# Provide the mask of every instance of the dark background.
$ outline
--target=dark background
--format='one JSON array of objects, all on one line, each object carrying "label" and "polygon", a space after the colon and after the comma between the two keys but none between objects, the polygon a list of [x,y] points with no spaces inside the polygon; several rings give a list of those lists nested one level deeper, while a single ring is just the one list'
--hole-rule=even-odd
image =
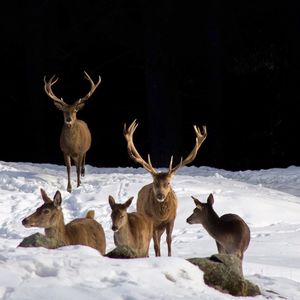
[{"label": "dark background", "polygon": [[256,169],[300,165],[299,145],[300,45],[300,1],[231,1],[211,0],[207,1],[87,0],[12,1],[6,1],[1,10],[1,116],[0,120],[1,136],[0,160],[63,164],[63,157],[59,147],[59,137],[64,117],[43,90],[43,77],[55,74],[60,78],[53,88],[56,95],[71,103],[86,94],[90,87],[88,81],[84,79],[84,69],[96,82],[99,75],[103,78],[101,84],[77,116],[88,123],[93,139],[86,163],[98,167],[138,166],[129,159],[122,131],[124,122],[129,123],[137,118],[139,126],[135,134],[135,144],[144,158],[150,152],[154,167],[167,167],[172,154],[176,162],[191,151],[195,141],[194,124],[207,126],[208,136],[192,165],[209,166],[231,170]]}]

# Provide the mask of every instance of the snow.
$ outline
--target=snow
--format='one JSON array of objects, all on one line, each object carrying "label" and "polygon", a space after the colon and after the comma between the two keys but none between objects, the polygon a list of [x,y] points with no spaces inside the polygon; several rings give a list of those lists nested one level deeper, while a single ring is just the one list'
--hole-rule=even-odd
[{"label": "snow", "polygon": [[[161,245],[162,257],[155,257],[152,241],[150,247],[150,257],[128,260],[112,259],[102,256],[94,249],[84,246],[69,246],[53,250],[42,248],[22,248],[17,246],[26,237],[36,232],[44,233],[42,228],[25,228],[20,221],[42,204],[40,187],[52,198],[57,190],[61,191],[63,199],[62,205],[66,223],[78,217],[84,216],[89,209],[95,210],[95,219],[103,225],[107,241],[107,252],[114,248],[110,216],[111,212],[107,197],[111,195],[119,202],[123,202],[132,196],[135,197],[128,211],[134,211],[137,192],[142,186],[151,182],[151,175],[141,168],[98,168],[86,165],[86,175],[82,180],[82,186],[73,189],[72,194],[66,191],[67,179],[65,165],[0,162],[0,300],[64,299],[81,300],[97,299],[132,300],[154,299],[158,300],[167,299],[239,299],[206,286],[203,280],[203,273],[195,266],[188,262],[186,258],[209,256],[217,252],[215,243],[200,224],[190,225],[185,222],[194,208],[193,196],[205,202],[209,194],[213,192],[215,200],[214,207],[218,214],[235,213],[241,216],[251,228],[251,239],[249,247],[245,253],[243,268],[245,277],[259,286],[263,294],[254,299],[300,299],[300,167],[292,166],[290,168],[234,172],[206,167],[185,167],[179,170],[172,181],[172,185],[178,197],[178,209],[173,234],[172,257],[167,257],[167,249],[164,234]],[[76,187],[75,172],[73,168],[72,183]]]}]

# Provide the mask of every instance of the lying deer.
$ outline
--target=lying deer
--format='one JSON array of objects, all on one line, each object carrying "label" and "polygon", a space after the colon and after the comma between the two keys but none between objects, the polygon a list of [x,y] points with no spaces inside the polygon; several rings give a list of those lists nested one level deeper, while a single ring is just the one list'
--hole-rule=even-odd
[{"label": "lying deer", "polygon": [[152,236],[153,229],[153,225],[151,220],[146,215],[136,212],[127,213],[127,208],[132,204],[133,197],[127,200],[124,204],[116,203],[113,197],[109,195],[109,203],[112,210],[111,216],[112,222],[112,229],[114,232],[114,242],[116,246],[126,245],[127,246],[134,250],[138,257],[149,257],[149,247]]},{"label": "lying deer", "polygon": [[150,157],[148,154],[148,163],[144,160],[134,146],[133,135],[138,125],[135,119],[127,130],[125,123],[124,128],[124,135],[127,141],[127,147],[129,155],[134,161],[142,165],[144,169],[152,175],[153,182],[141,188],[138,194],[137,205],[137,211],[145,214],[153,220],[153,238],[155,254],[157,256],[161,256],[160,245],[160,240],[162,235],[166,230],[166,238],[168,249],[168,256],[171,256],[172,233],[177,209],[177,199],[174,191],[171,186],[171,181],[176,171],[180,168],[190,163],[194,160],[201,145],[207,136],[206,126],[203,127],[204,133],[202,134],[199,128],[195,125],[194,128],[196,135],[196,142],[194,148],[187,157],[174,167],[172,167],[173,161],[173,157],[171,157],[168,172],[157,172],[151,163]]},{"label": "lying deer", "polygon": [[60,99],[53,93],[52,86],[58,81],[57,77],[54,81],[55,75],[47,82],[44,76],[44,88],[47,95],[53,100],[56,107],[64,113],[64,124],[61,132],[60,141],[60,146],[61,150],[64,154],[64,159],[67,169],[68,180],[67,191],[71,192],[72,188],[70,180],[71,170],[71,159],[75,162],[77,177],[77,187],[81,185],[80,175],[85,176],[85,164],[86,152],[90,149],[91,143],[91,134],[87,124],[82,120],[77,119],[77,112],[83,108],[86,102],[94,92],[102,80],[99,75],[99,81],[95,84],[88,74],[85,72],[85,78],[91,83],[91,89],[84,97],[77,100],[74,104],[70,105],[64,102],[62,98]]},{"label": "lying deer", "polygon": [[194,210],[192,215],[187,218],[187,223],[192,224],[202,224],[209,234],[211,236],[216,240],[217,248],[219,253],[232,254],[237,255],[242,261],[243,259],[244,253],[248,247],[250,240],[250,230],[248,226],[242,218],[235,214],[225,214],[220,217],[216,213],[213,208],[214,198],[212,194],[210,194],[207,200],[207,203],[201,203],[200,201],[193,197],[196,207]]},{"label": "lying deer", "polygon": [[35,212],[22,220],[22,224],[26,227],[35,227],[44,228],[46,237],[55,239],[64,243],[64,245],[85,245],[97,249],[104,256],[106,249],[106,240],[104,231],[100,223],[94,220],[94,211],[88,211],[86,218],[77,218],[65,225],[61,204],[62,202],[61,194],[58,190],[55,194],[53,201],[48,197],[45,191],[41,188],[41,193],[44,204],[38,208]]}]

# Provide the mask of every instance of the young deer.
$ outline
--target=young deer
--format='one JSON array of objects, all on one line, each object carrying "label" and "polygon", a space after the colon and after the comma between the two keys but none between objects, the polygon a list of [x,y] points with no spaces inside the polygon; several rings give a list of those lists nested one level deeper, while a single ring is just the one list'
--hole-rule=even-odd
[{"label": "young deer", "polygon": [[192,224],[202,224],[203,226],[209,234],[211,236],[216,240],[217,248],[219,253],[233,254],[238,256],[242,261],[244,253],[248,247],[250,240],[250,230],[248,226],[242,218],[235,214],[225,214],[220,217],[216,213],[213,208],[214,198],[212,194],[210,194],[207,200],[207,203],[201,203],[200,201],[193,197],[196,207],[194,210],[192,215],[187,218],[187,223]]},{"label": "young deer", "polygon": [[152,236],[153,229],[153,225],[151,220],[146,215],[136,212],[127,213],[127,208],[132,204],[133,197],[129,198],[124,204],[116,203],[113,197],[109,195],[109,203],[112,210],[111,216],[112,222],[112,229],[114,232],[114,242],[116,246],[126,245],[136,252],[138,257],[149,257],[149,247]]},{"label": "young deer", "polygon": [[65,225],[61,204],[62,202],[61,194],[58,190],[55,194],[53,201],[48,197],[45,191],[41,188],[41,193],[44,204],[38,208],[37,208],[35,212],[22,220],[22,224],[26,227],[35,227],[44,228],[46,237],[55,239],[62,242],[66,245],[85,245],[97,249],[104,256],[106,249],[106,240],[104,231],[100,223],[94,220],[94,211],[88,211],[88,212],[85,218],[77,218]]},{"label": "young deer", "polygon": [[196,142],[194,148],[187,157],[174,167],[172,167],[173,157],[171,157],[168,172],[157,172],[151,163],[150,157],[148,154],[148,163],[143,159],[135,148],[133,140],[133,135],[138,125],[135,119],[127,130],[125,123],[124,128],[124,135],[127,141],[127,147],[129,155],[134,161],[142,165],[144,169],[152,175],[153,182],[141,188],[138,194],[137,205],[137,211],[145,214],[153,220],[153,238],[155,254],[157,256],[161,256],[160,245],[160,238],[166,229],[166,238],[168,249],[168,256],[171,256],[172,233],[177,209],[177,199],[174,191],[171,186],[171,181],[176,171],[185,165],[190,163],[194,160],[201,145],[207,136],[206,126],[203,127],[204,133],[202,134],[199,128],[195,125],[194,128],[196,135]]},{"label": "young deer", "polygon": [[53,100],[56,107],[64,113],[64,124],[61,132],[60,141],[60,148],[64,155],[64,159],[67,169],[68,180],[67,191],[71,192],[72,188],[70,180],[71,170],[71,159],[75,162],[77,177],[77,187],[81,185],[80,175],[85,176],[85,164],[86,152],[90,149],[91,143],[91,134],[87,124],[82,120],[77,119],[77,112],[83,108],[86,102],[94,92],[102,80],[100,76],[98,82],[95,84],[88,74],[85,72],[85,78],[91,83],[91,89],[84,97],[77,100],[74,104],[70,105],[64,102],[62,98],[60,99],[52,92],[52,86],[58,81],[57,77],[54,81],[55,75],[47,82],[44,76],[44,88],[47,95]]}]

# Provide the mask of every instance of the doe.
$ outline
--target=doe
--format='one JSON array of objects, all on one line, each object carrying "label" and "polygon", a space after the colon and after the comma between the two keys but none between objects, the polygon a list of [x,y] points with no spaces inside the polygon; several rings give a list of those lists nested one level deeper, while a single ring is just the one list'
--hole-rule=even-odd
[{"label": "doe", "polygon": [[214,198],[212,194],[210,194],[207,199],[207,203],[202,203],[197,199],[193,197],[196,207],[194,210],[192,215],[187,218],[187,223],[192,224],[201,224],[211,236],[215,239],[217,247],[219,253],[236,255],[238,257],[243,260],[244,253],[248,247],[250,240],[250,230],[248,226],[243,219],[239,216],[235,214],[225,214],[220,217],[216,213],[213,208]]},{"label": "doe", "polygon": [[152,236],[153,229],[153,225],[151,220],[145,215],[137,212],[128,213],[127,208],[132,204],[133,197],[129,198],[124,204],[116,203],[113,197],[109,195],[109,203],[112,210],[111,216],[112,222],[112,229],[114,232],[114,242],[116,246],[126,245],[132,249],[136,253],[138,257],[149,257],[149,247]]},{"label": "doe", "polygon": [[37,208],[35,212],[22,220],[22,224],[26,227],[35,227],[44,228],[46,237],[55,239],[64,243],[64,245],[85,245],[97,249],[104,256],[106,249],[106,240],[104,231],[100,223],[94,220],[94,211],[88,211],[88,212],[85,218],[81,218],[75,219],[65,225],[61,204],[62,202],[61,194],[58,190],[55,194],[53,201],[48,197],[45,191],[41,188],[41,193],[44,204]]}]

